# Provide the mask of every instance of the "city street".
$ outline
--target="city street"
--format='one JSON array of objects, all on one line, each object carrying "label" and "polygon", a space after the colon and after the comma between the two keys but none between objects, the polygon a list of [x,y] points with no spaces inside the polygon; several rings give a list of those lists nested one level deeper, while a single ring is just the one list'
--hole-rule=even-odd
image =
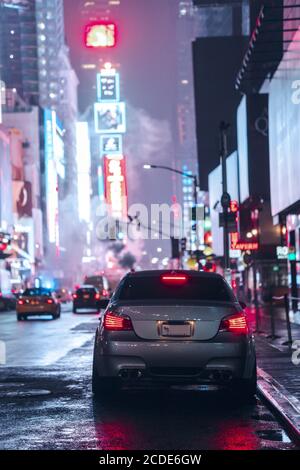
[{"label": "city street", "polygon": [[179,388],[167,391],[122,391],[112,402],[94,402],[91,390],[91,372],[93,341],[97,322],[97,314],[72,314],[70,306],[64,306],[61,319],[56,321],[34,320],[18,323],[14,312],[0,313],[0,340],[5,341],[7,349],[7,365],[0,368],[0,440],[2,449],[93,449],[112,450],[155,449],[159,450],[180,449],[239,449],[243,450],[262,449],[293,449],[297,448],[271,413],[258,398],[253,404],[244,405],[227,393],[202,391],[196,388],[184,390]]}]

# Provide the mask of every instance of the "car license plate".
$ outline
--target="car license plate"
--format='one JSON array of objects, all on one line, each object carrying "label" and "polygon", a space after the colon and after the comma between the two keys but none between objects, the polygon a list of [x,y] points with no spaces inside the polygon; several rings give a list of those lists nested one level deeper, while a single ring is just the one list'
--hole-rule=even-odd
[{"label": "car license plate", "polygon": [[191,324],[189,323],[180,324],[162,323],[161,328],[161,335],[167,337],[189,337],[192,335],[192,331]]},{"label": "car license plate", "polygon": [[39,301],[31,301],[31,304],[34,305],[39,305]]},{"label": "car license plate", "polygon": [[89,299],[90,296],[88,295],[84,295],[84,299]]}]

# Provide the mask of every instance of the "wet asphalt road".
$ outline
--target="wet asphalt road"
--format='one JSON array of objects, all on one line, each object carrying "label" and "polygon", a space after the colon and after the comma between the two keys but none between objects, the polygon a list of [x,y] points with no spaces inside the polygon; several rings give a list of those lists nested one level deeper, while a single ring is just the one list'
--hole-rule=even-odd
[{"label": "wet asphalt road", "polygon": [[6,366],[0,366],[0,449],[70,449],[129,450],[136,449],[147,450],[200,449],[292,449],[296,448],[275,418],[258,398],[253,404],[243,405],[225,392],[205,392],[197,390],[145,391],[124,391],[112,402],[95,403],[91,391],[91,369],[93,342],[98,316],[94,314],[73,315],[69,307],[64,307],[61,319],[56,321],[39,320],[17,323],[14,312],[0,313],[0,340],[6,342],[7,360]]}]

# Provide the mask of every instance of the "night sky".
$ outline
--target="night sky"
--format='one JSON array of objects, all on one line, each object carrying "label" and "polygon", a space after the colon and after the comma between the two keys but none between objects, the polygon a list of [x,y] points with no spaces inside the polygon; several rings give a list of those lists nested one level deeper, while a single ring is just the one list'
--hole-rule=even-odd
[{"label": "night sky", "polygon": [[[152,171],[150,175],[141,168],[147,162],[159,164],[172,165],[177,122],[176,83],[177,78],[176,63],[176,28],[177,0],[122,0],[120,7],[113,7],[111,20],[118,24],[118,43],[116,48],[100,52],[104,60],[120,64],[121,84],[121,93],[128,106],[128,133],[126,137],[125,150],[127,158],[129,203],[145,203],[148,207],[150,203],[170,203],[173,195],[173,175],[163,172]],[[100,53],[85,48],[83,39],[84,23],[79,10],[79,0],[65,0],[66,38],[71,51],[71,60],[80,80],[79,97],[80,111],[84,112],[86,108],[94,102],[96,96],[94,72],[82,72],[81,63],[96,63],[98,58],[95,54]],[[170,242],[163,242],[164,246],[169,249]]]}]

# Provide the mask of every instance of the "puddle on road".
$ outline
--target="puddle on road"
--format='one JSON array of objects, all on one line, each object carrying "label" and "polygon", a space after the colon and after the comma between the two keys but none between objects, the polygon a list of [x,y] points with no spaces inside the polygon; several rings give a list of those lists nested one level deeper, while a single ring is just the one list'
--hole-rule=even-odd
[{"label": "puddle on road", "polygon": [[[26,389],[26,387],[22,384],[7,383],[5,384],[1,384],[0,393],[0,398],[22,398],[41,397],[51,395],[52,392],[50,390],[38,389]],[[10,390],[12,389],[18,389],[16,390]]]},{"label": "puddle on road", "polygon": [[260,439],[264,440],[280,442],[289,443],[291,443],[291,441],[287,434],[282,430],[263,430],[261,431],[256,431],[256,433]]}]

